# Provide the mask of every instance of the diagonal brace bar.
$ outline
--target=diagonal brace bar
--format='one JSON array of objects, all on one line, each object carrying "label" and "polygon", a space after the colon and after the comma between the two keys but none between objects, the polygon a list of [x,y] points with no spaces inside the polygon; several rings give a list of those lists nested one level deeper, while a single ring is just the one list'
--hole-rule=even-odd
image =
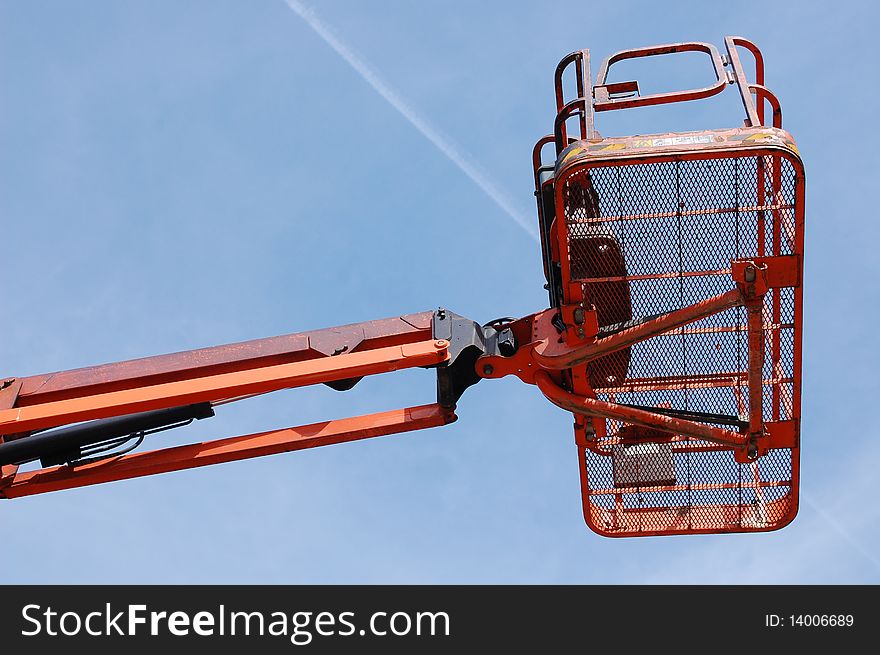
[{"label": "diagonal brace bar", "polygon": [[535,381],[538,387],[550,401],[563,409],[578,414],[616,420],[630,424],[655,429],[738,448],[746,447],[750,437],[733,431],[679,418],[668,416],[587,397],[579,396],[566,391],[557,385],[544,370],[535,373]]},{"label": "diagonal brace bar", "polygon": [[572,348],[566,344],[560,345],[550,340],[538,346],[534,353],[535,360],[543,368],[554,370],[568,369],[585,363],[615,351],[617,351],[736,306],[743,304],[743,296],[739,289],[734,289],[723,294],[702,301],[679,310],[673,311],[607,337],[594,340],[581,346]]}]

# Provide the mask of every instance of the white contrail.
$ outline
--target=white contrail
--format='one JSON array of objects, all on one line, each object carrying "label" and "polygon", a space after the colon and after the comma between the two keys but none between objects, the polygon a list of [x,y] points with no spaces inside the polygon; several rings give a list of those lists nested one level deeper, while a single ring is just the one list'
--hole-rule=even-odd
[{"label": "white contrail", "polygon": [[880,560],[849,531],[827,512],[807,494],[802,491],[801,498],[829,525],[855,550],[861,554],[865,559],[871,562],[878,571],[880,571]]},{"label": "white contrail", "polygon": [[536,241],[540,241],[534,222],[516,208],[511,199],[490,180],[487,175],[466,159],[459,150],[423,117],[421,116],[365,62],[350,48],[339,39],[315,14],[313,10],[297,0],[285,0],[286,4],[304,20],[315,33],[319,36],[344,60],[381,96],[466,175],[514,221]]}]

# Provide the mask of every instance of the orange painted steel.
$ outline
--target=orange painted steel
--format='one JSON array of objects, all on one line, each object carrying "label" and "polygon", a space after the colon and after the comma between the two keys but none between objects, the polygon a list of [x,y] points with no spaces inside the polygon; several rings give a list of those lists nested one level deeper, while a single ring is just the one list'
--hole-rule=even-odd
[{"label": "orange painted steel", "polygon": [[432,311],[378,320],[199,349],[21,378],[15,406],[20,407],[55,401],[219,374],[252,370],[276,365],[329,357],[340,354],[432,340]]},{"label": "orange painted steel", "polygon": [[[0,445],[4,439],[27,439],[31,433],[70,424],[206,403],[219,404],[273,391],[323,383],[348,388],[362,377],[417,367],[432,368],[448,364],[450,342],[433,338],[431,311],[382,320],[203,349],[24,378],[10,378],[0,384]],[[4,464],[0,470],[0,496],[10,498],[300,449],[444,425],[455,420],[454,408],[435,404],[287,429],[129,455],[107,456],[96,461],[87,459],[62,466],[24,472],[16,464]]]},{"label": "orange painted steel", "polygon": [[[476,365],[490,378],[512,374],[541,387],[555,402],[574,412],[585,520],[596,533],[611,537],[774,530],[788,524],[797,513],[799,476],[804,190],[804,170],[794,138],[782,129],[782,106],[766,85],[763,56],[751,41],[734,35],[725,39],[726,58],[712,45],[689,42],[617,52],[605,60],[591,85],[589,51],[576,51],[562,60],[554,75],[557,115],[553,125],[557,158],[551,179],[539,158],[533,156],[542,240],[548,289],[557,290],[556,316],[544,311],[514,326],[526,345],[506,362],[487,354]],[[708,98],[729,86],[739,93],[745,112],[745,126],[727,129],[605,138],[598,132],[595,117],[600,112]],[[610,68],[620,60],[685,52],[704,51],[711,59],[715,83],[704,88],[640,96],[638,81],[608,83]],[[574,68],[576,98],[564,95],[561,80]],[[660,431],[642,433],[641,442],[620,438],[633,425]],[[745,49],[754,57],[754,77],[749,79],[739,55]],[[657,486],[675,476],[677,483]]]},{"label": "orange painted steel", "polygon": [[[698,42],[684,42],[660,46],[655,46],[621,51],[607,58],[601,66],[593,91],[594,95],[593,111],[602,111],[623,109],[707,98],[722,92],[728,83],[725,67],[718,49],[713,44]],[[715,80],[713,84],[704,88],[639,96],[637,82],[628,82],[613,84],[607,84],[608,71],[613,64],[628,59],[673,54],[682,52],[703,52],[710,57]],[[637,95],[617,98],[611,97],[617,89],[624,93],[633,92]]]},{"label": "orange painted steel", "polygon": [[68,465],[17,474],[13,480],[0,487],[0,497],[12,498],[193,468],[376,437],[446,425],[457,419],[452,411],[434,404],[328,421],[304,426],[271,431],[151,451],[74,466]]},{"label": "orange painted steel", "polygon": [[438,365],[448,358],[448,342],[431,340],[421,343],[390,347],[288,364],[282,364],[246,371],[222,374],[58,401],[0,411],[0,435],[41,429],[78,422],[203,402],[209,402],[253,394],[257,394],[416,367]]},{"label": "orange painted steel", "polygon": [[561,347],[553,340],[548,340],[537,347],[534,354],[536,362],[543,368],[556,370],[573,368],[608,354],[665,333],[739,305],[744,301],[738,288],[725,293],[648,321],[605,338],[596,339],[582,346],[568,347]]},{"label": "orange painted steel", "polygon": [[[0,386],[0,410],[11,408],[15,405],[22,383],[20,380],[11,379],[3,382]],[[19,467],[13,463],[6,465],[0,465],[0,488],[13,479]],[[0,435],[0,444],[3,443],[4,438]]]},{"label": "orange painted steel", "polygon": [[576,414],[620,421],[628,424],[659,430],[672,435],[680,435],[732,447],[742,447],[748,444],[748,437],[739,433],[696,422],[676,418],[613,403],[605,402],[594,398],[578,396],[566,391],[553,381],[546,372],[540,371],[535,374],[535,380],[538,387],[551,402],[560,407]]}]

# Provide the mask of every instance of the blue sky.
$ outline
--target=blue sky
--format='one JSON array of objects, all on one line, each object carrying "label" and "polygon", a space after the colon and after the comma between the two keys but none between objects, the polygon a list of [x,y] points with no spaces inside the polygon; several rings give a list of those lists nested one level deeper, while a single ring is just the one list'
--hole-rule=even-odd
[{"label": "blue sky", "polygon": [[[0,503],[4,560],[0,582],[478,582],[778,582],[880,582],[880,559],[875,553],[880,509],[874,502],[880,431],[868,417],[878,398],[878,355],[873,333],[880,305],[874,191],[878,174],[874,79],[876,3],[729,3],[723,12],[714,3],[312,2],[305,5],[385,86],[385,98],[284,2],[18,2],[0,1],[0,255],[3,265],[0,373],[24,375],[433,309],[439,304],[478,320],[533,312],[546,305],[538,247],[511,215],[533,218],[530,147],[553,126],[552,72],[559,58],[587,46],[600,59],[619,49],[683,40],[722,42],[724,34],[743,34],[760,44],[768,64],[768,85],[782,99],[786,126],[798,140],[807,171],[802,509],[794,525],[767,535],[611,540],[594,535],[583,524],[570,416],[550,406],[535,389],[510,379],[479,384],[460,403],[459,422],[443,429]],[[154,439],[153,444],[214,438],[431,401],[434,385],[431,373],[413,371],[366,380],[348,395],[321,388],[283,392],[219,409],[217,418]],[[605,134],[724,127],[741,121],[733,93],[713,101],[599,118]],[[643,91],[668,90],[705,79],[704,61],[684,56],[644,73]],[[421,130],[397,110],[404,105]]]}]

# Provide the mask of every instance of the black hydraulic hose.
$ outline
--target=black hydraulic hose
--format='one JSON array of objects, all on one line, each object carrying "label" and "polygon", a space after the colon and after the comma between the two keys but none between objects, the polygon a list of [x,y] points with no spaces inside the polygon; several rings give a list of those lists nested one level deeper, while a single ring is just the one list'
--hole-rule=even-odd
[{"label": "black hydraulic hose", "polygon": [[17,464],[42,459],[46,463],[62,463],[80,458],[83,447],[122,438],[192,420],[212,417],[214,413],[211,403],[201,403],[185,406],[158,410],[99,420],[33,434],[8,441],[0,444],[0,465]]}]

